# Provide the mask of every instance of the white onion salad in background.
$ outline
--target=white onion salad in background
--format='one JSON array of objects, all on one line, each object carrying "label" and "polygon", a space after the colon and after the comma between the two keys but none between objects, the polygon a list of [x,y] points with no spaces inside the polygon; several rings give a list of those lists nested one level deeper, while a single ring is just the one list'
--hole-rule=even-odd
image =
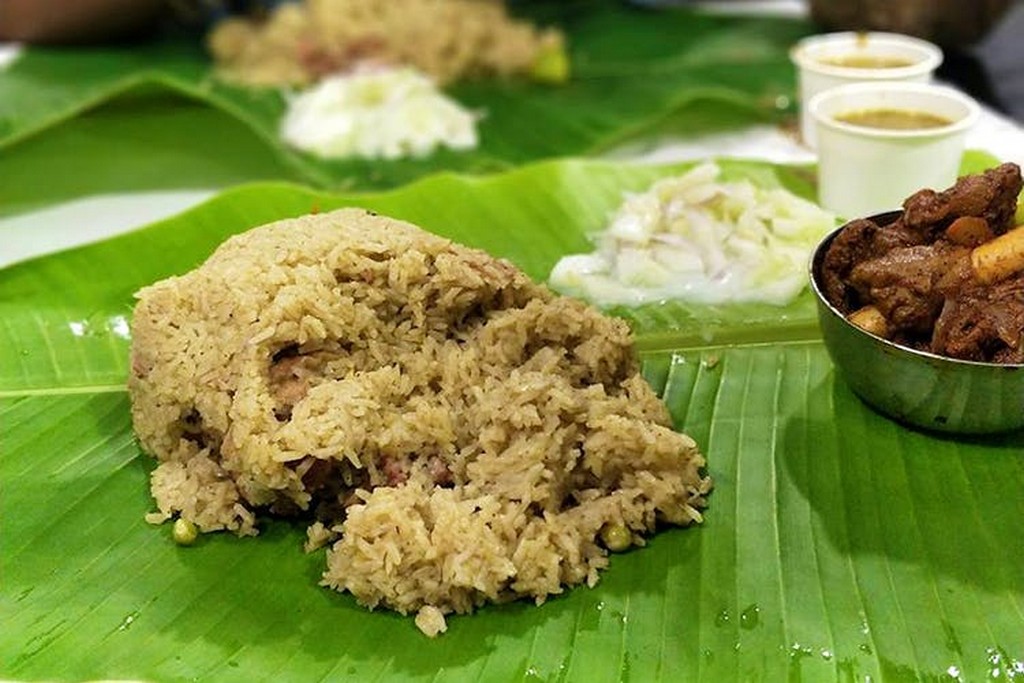
[{"label": "white onion salad in background", "polygon": [[807,284],[806,263],[818,241],[836,227],[836,216],[781,188],[763,189],[746,180],[722,182],[718,165],[708,161],[679,176],[658,180],[646,192],[628,195],[607,226],[596,238],[596,252],[564,256],[552,270],[548,284],[562,293],[584,298],[599,306],[632,305],[674,299],[704,304],[755,302],[783,305],[794,299]]},{"label": "white onion salad in background", "polygon": [[289,98],[288,109],[282,121],[280,135],[287,144],[324,158],[362,157],[372,159],[392,159],[424,156],[443,146],[458,150],[475,148],[478,143],[476,124],[478,116],[441,92],[430,78],[414,69],[403,68],[366,68],[325,78],[309,89]]}]

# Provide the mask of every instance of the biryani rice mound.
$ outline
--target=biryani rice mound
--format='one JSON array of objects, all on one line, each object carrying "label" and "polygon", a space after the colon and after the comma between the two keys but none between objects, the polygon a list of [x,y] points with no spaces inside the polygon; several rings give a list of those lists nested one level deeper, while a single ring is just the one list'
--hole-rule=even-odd
[{"label": "biryani rice mound", "polygon": [[404,223],[354,208],[273,223],[230,238],[199,268],[141,289],[133,320],[130,390],[134,428],[142,447],[158,459],[150,484],[159,512],[147,516],[154,524],[180,516],[204,531],[229,530],[241,535],[256,534],[257,515],[294,517],[309,522],[307,549],[331,542],[322,584],[352,593],[361,604],[417,614],[416,625],[430,636],[445,630],[445,614],[470,612],[484,603],[530,597],[540,603],[566,586],[595,583],[608,561],[608,531],[636,546],[658,526],[698,523],[712,482],[701,473],[704,461],[692,438],[672,430],[668,411],[639,373],[628,326],[574,299],[556,296],[508,263]]},{"label": "biryani rice mound", "polygon": [[217,67],[217,73],[229,82],[257,87],[308,85],[331,73],[345,72],[362,63],[413,66],[443,85],[473,77],[530,75],[535,79],[545,80],[538,67],[554,55],[565,55],[565,36],[554,28],[540,28],[510,15],[501,0],[308,0],[278,4],[263,20],[232,17],[218,23],[206,40]]}]

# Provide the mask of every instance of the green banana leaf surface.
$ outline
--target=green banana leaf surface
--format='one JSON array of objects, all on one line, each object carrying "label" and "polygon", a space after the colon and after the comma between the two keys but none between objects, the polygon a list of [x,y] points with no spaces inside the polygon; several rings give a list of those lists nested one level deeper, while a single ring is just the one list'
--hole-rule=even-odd
[{"label": "green banana leaf surface", "polygon": [[[1015,680],[1024,675],[1024,465],[1022,433],[964,440],[906,429],[866,408],[836,375],[818,335],[807,295],[787,307],[706,308],[677,305],[620,311],[635,328],[645,375],[668,404],[677,427],[697,439],[716,483],[702,526],[660,532],[646,547],[615,556],[595,588],[579,587],[537,606],[526,602],[487,606],[474,615],[449,618],[449,632],[433,641],[422,636],[408,617],[360,608],[352,598],[317,586],[324,555],[301,553],[305,528],[282,521],[266,522],[256,539],[212,533],[188,549],[174,544],[168,526],[153,527],[142,518],[152,508],[147,478],[153,464],[133,439],[125,389],[132,293],[147,283],[195,267],[227,236],[280,217],[355,204],[415,222],[430,230],[509,259],[539,280],[564,253],[582,250],[626,192],[681,169],[560,160],[488,177],[443,174],[382,193],[330,194],[286,184],[254,184],[233,189],[184,214],[118,238],[0,269],[0,615],[0,678],[23,680],[140,679],[144,680],[561,681],[872,681]],[[811,196],[808,170],[731,161],[724,172]]]},{"label": "green banana leaf surface", "polygon": [[31,47],[6,71],[0,71],[0,176],[11,180],[0,186],[0,214],[22,211],[50,202],[105,191],[226,186],[244,180],[290,180],[328,189],[392,187],[441,169],[483,174],[546,158],[594,154],[655,131],[696,134],[782,120],[794,112],[795,73],[787,55],[791,44],[813,29],[809,22],[786,19],[719,17],[681,9],[654,11],[607,0],[603,2],[523,3],[519,10],[565,29],[574,75],[565,85],[548,86],[517,79],[468,81],[451,86],[449,93],[464,105],[481,113],[479,148],[468,152],[439,151],[425,158],[391,161],[325,160],[290,149],[278,138],[278,125],[287,103],[285,91],[234,88],[214,77],[209,59],[197,41],[176,36],[138,45],[67,49]]}]

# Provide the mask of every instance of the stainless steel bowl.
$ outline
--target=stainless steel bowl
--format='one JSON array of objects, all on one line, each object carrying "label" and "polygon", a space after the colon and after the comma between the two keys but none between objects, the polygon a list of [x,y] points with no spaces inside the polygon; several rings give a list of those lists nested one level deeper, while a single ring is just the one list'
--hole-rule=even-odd
[{"label": "stainless steel bowl", "polygon": [[[898,421],[925,429],[951,433],[976,434],[1005,432],[1024,428],[1024,365],[987,363],[952,359],[904,347],[871,334],[849,322],[825,297],[820,277],[824,255],[841,228],[828,235],[815,250],[810,261],[810,282],[817,301],[818,318],[826,347],[834,365],[856,395],[878,411]],[[870,217],[881,226],[894,221],[901,213],[897,211]]]}]

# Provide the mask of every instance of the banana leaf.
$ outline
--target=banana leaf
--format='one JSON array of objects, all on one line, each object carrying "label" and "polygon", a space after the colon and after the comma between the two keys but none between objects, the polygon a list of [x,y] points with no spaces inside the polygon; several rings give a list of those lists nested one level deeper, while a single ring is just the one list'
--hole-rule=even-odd
[{"label": "banana leaf", "polygon": [[[422,636],[407,617],[360,608],[350,596],[317,587],[323,554],[302,554],[303,526],[281,521],[265,523],[257,539],[210,534],[188,549],[174,545],[167,527],[150,527],[147,475],[154,465],[133,440],[125,389],[131,293],[144,284],[195,266],[226,236],[279,217],[345,205],[367,206],[510,259],[540,280],[559,255],[584,248],[623,193],[679,169],[562,160],[485,178],[441,174],[389,192],[337,195],[286,184],[258,184],[233,189],[180,216],[121,237],[0,270],[0,482],[0,615],[0,678],[24,680],[139,679],[143,680],[610,681],[865,681],[1014,680],[1024,674],[1024,496],[1024,434],[958,440],[905,429],[865,407],[835,374],[804,299],[789,307],[736,310],[670,307],[657,314],[625,311],[637,332],[645,375],[668,404],[676,426],[698,440],[716,483],[703,526],[661,532],[645,548],[614,556],[595,588],[577,588],[537,606],[523,602],[485,607],[473,616],[452,617],[448,633],[433,641]],[[726,172],[810,194],[807,170],[731,162]]]},{"label": "banana leaf", "polygon": [[478,173],[502,170],[539,159],[596,153],[639,136],[666,130],[695,134],[783,119],[793,112],[795,74],[787,56],[789,46],[812,29],[807,22],[783,19],[716,17],[685,10],[650,11],[610,1],[551,6],[524,2],[521,10],[562,26],[568,35],[574,74],[567,84],[551,87],[514,79],[469,81],[452,86],[451,94],[466,106],[485,113],[480,125],[481,147],[469,152],[440,151],[425,158],[393,161],[325,160],[287,148],[278,137],[278,122],[285,108],[285,94],[277,90],[249,90],[229,86],[213,77],[208,59],[196,41],[176,36],[138,45],[66,49],[31,47],[0,78],[0,176],[13,181],[0,187],[0,214],[21,211],[45,203],[96,192],[175,187],[224,187],[241,180],[290,180],[330,189],[392,187],[441,169]]}]

